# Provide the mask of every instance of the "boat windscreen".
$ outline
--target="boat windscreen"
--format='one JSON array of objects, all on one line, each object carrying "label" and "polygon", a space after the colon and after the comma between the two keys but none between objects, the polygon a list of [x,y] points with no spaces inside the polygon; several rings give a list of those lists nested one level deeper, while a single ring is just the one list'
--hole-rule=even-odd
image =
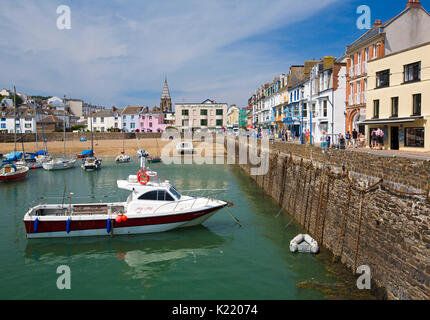
[{"label": "boat windscreen", "polygon": [[172,186],[172,188],[171,186],[169,190],[178,200],[182,197],[181,196],[177,190]]}]

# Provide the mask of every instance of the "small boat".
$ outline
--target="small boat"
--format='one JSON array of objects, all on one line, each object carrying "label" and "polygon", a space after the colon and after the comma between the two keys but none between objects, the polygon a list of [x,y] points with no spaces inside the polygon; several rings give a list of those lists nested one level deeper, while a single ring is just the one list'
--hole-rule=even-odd
[{"label": "small boat", "polygon": [[3,162],[0,166],[0,181],[5,182],[9,181],[13,181],[25,178],[29,170],[29,168],[25,166],[16,165],[11,162]]},{"label": "small boat", "polygon": [[182,143],[178,143],[176,147],[178,153],[181,154],[193,154],[194,152],[194,147],[192,143],[190,142],[180,142]]},{"label": "small boat", "polygon": [[121,154],[116,157],[116,162],[121,163],[125,163],[130,162],[131,158],[131,157],[125,154],[124,136],[124,133],[122,138],[123,148]]},{"label": "small boat", "polygon": [[95,157],[88,157],[90,158],[86,158],[83,160],[83,164],[81,166],[82,169],[86,171],[93,171],[97,170],[101,168],[102,160]]},{"label": "small boat", "polygon": [[[125,202],[111,203],[63,204],[41,204],[30,209],[25,215],[23,219],[25,226],[27,238],[52,238],[71,237],[124,235],[163,232],[174,229],[199,225],[208,219],[219,210],[229,205],[228,202],[209,198],[185,196],[181,194],[167,181],[155,181],[156,172],[141,169],[137,174],[129,176],[127,180],[117,180],[118,188],[130,191],[130,195]],[[149,182],[150,177],[155,180]]]},{"label": "small boat", "polygon": [[23,157],[23,153],[21,152],[10,152],[10,153],[5,155],[3,161],[4,162],[14,162],[18,161]]},{"label": "small boat", "polygon": [[290,251],[294,253],[294,252],[307,253],[314,253],[314,254],[318,253],[319,249],[317,241],[313,239],[310,235],[309,235],[300,234],[291,240],[290,245]]},{"label": "small boat", "polygon": [[147,157],[147,159],[146,159],[148,163],[157,163],[161,162],[161,158],[159,157]]},{"label": "small boat", "polygon": [[116,157],[116,162],[121,163],[125,163],[130,162],[131,158],[131,157],[127,155],[121,154]]},{"label": "small boat", "polygon": [[50,171],[58,170],[62,170],[69,169],[75,167],[76,161],[76,159],[56,158],[55,159],[51,159],[44,162],[42,164],[43,169]]}]

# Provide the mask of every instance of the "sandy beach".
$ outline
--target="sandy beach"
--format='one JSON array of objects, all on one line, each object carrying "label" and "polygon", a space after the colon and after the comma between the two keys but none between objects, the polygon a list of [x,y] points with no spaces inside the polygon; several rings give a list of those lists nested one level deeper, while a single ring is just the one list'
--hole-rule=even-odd
[{"label": "sandy beach", "polygon": [[[124,140],[124,145],[125,153],[131,156],[137,156],[137,152],[139,148],[144,149],[152,156],[160,156],[163,148],[169,144],[174,149],[177,143],[173,140],[169,141],[164,141],[160,139],[152,138],[140,139],[138,143],[136,139]],[[94,140],[94,151],[96,156],[105,157],[115,157],[120,154],[123,149],[123,140]],[[66,141],[66,155],[75,155],[80,153],[86,149],[91,149],[91,141],[83,142],[78,141]],[[52,156],[63,154],[64,146],[63,141],[48,141],[47,145],[48,150]],[[23,144],[25,152],[34,152],[43,149],[43,143],[39,142],[37,146],[35,142],[31,142]],[[0,154],[6,154],[14,150],[14,143],[0,143]],[[22,144],[17,142],[17,151],[22,151]],[[195,148],[198,148],[201,142],[193,142]],[[224,150],[224,146],[222,145],[217,146],[220,150]]]}]

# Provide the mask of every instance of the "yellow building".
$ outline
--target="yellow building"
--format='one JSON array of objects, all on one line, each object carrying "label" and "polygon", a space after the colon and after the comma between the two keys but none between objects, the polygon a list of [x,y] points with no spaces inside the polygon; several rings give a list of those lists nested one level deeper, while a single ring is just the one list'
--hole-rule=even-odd
[{"label": "yellow building", "polygon": [[384,149],[415,151],[430,151],[430,124],[427,120],[430,115],[430,42],[373,60],[368,62],[368,80],[366,120],[361,123],[366,125],[366,132],[367,146],[371,145],[371,134],[373,130],[380,128],[384,133]]},{"label": "yellow building", "polygon": [[231,105],[227,112],[227,126],[228,128],[232,128],[235,127],[235,128],[239,127],[239,109],[235,106],[237,105]]}]

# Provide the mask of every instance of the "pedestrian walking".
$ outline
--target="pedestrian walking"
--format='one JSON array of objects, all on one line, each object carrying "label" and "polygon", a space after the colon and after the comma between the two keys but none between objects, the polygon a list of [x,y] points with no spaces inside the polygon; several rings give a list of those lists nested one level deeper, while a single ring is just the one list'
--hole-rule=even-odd
[{"label": "pedestrian walking", "polygon": [[377,146],[379,150],[382,150],[383,149],[384,141],[384,133],[379,127],[377,131],[376,130],[377,142]]},{"label": "pedestrian walking", "polygon": [[350,131],[348,131],[345,136],[346,140],[346,143],[347,147],[350,146],[351,142],[351,135]]},{"label": "pedestrian walking", "polygon": [[372,130],[371,135],[371,147],[372,149],[376,148],[377,140],[376,130]]},{"label": "pedestrian walking", "polygon": [[352,131],[353,147],[357,148],[358,144],[357,145],[358,137],[358,133],[354,127],[353,133]]}]

